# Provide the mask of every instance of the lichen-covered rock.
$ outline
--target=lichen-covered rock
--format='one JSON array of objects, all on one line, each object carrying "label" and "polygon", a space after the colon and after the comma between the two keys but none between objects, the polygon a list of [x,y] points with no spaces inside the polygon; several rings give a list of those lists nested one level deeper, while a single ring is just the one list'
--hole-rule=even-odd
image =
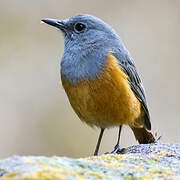
[{"label": "lichen-covered rock", "polygon": [[147,145],[140,145],[134,146],[127,148],[122,151],[123,154],[116,154],[114,155],[110,154],[92,157],[78,159],[74,159],[65,157],[50,157],[19,156],[13,156],[6,159],[0,161],[0,180],[63,180],[68,179],[73,180],[98,179],[119,180],[123,179],[132,180],[141,179],[139,180],[162,179],[180,179],[180,144],[149,144]]}]

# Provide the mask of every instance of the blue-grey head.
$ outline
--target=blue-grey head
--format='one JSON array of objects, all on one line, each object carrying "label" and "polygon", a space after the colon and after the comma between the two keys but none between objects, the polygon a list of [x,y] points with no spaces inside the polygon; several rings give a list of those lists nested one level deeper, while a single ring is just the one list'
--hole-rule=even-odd
[{"label": "blue-grey head", "polygon": [[91,15],[77,15],[65,20],[47,19],[43,19],[42,21],[59,29],[60,29],[64,36],[64,52],[62,56],[61,67],[61,74],[63,79],[69,80],[72,84],[82,80],[88,80],[92,79],[97,76],[100,76],[102,68],[106,65],[106,58],[109,51],[117,55],[121,59],[125,58],[129,56],[128,52],[125,48],[119,37],[113,29],[106,23],[98,18]]}]

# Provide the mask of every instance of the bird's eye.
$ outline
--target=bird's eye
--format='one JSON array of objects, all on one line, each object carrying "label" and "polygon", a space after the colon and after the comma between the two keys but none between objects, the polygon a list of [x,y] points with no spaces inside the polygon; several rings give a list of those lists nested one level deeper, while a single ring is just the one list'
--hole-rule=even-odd
[{"label": "bird's eye", "polygon": [[86,25],[82,23],[76,23],[74,29],[75,27],[75,31],[80,32],[82,32],[86,27]]}]

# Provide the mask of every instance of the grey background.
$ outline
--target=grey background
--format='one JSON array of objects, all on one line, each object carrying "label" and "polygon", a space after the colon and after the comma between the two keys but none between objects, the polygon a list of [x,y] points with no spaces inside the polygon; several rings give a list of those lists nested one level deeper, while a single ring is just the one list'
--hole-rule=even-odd
[{"label": "grey background", "polygon": [[[180,78],[180,38],[179,34],[180,30],[180,0],[154,0],[150,1],[130,0],[109,1],[95,0],[88,1],[82,0],[33,0],[29,1],[19,0],[0,0],[0,125],[0,158],[4,158],[10,155],[16,154],[25,155],[53,155],[77,157],[84,157],[92,154],[94,150],[99,132],[99,129],[92,129],[81,122],[71,108],[60,82],[59,69],[60,56],[63,50],[63,38],[60,32],[54,28],[44,24],[40,24],[40,20],[45,17],[62,19],[74,15],[82,13],[88,13],[99,17],[111,25],[118,33],[135,60],[138,71],[142,77],[147,94],[148,101],[151,114],[151,119],[153,132],[163,136],[161,142],[179,142],[180,134],[179,130],[180,90],[179,80]],[[115,128],[106,131],[102,142],[101,153],[112,150],[117,138],[117,129]],[[124,127],[122,135],[122,146],[125,147],[136,143],[131,131],[128,127]]]}]

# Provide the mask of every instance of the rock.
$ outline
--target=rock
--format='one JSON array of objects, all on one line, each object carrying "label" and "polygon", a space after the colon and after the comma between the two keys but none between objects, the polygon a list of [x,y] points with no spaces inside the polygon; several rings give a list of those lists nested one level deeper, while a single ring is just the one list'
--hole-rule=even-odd
[{"label": "rock", "polygon": [[147,180],[152,179],[180,179],[180,144],[164,144],[156,143],[154,144],[140,145],[129,147],[123,150],[123,154],[109,154],[98,156],[94,156],[86,158],[74,159],[66,157],[62,157],[24,156],[13,156],[6,159],[0,161],[0,180],[63,180],[67,179],[74,180],[91,179],[95,180],[98,179],[119,180],[123,179],[132,180],[143,179]]}]

